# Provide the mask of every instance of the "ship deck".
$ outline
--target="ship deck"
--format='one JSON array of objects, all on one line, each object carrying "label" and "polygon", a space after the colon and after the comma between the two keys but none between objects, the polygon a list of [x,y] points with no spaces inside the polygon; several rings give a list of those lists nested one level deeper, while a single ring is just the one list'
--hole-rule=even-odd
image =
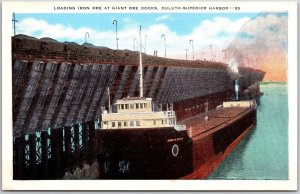
[{"label": "ship deck", "polygon": [[251,110],[253,108],[243,107],[232,107],[228,108],[218,108],[211,111],[207,113],[208,119],[209,120],[205,120],[205,118],[206,114],[201,114],[178,122],[178,124],[185,125],[186,125],[188,131],[188,135],[193,139],[203,137],[201,136],[207,135],[216,131],[225,125],[227,125],[232,122],[236,120]]}]

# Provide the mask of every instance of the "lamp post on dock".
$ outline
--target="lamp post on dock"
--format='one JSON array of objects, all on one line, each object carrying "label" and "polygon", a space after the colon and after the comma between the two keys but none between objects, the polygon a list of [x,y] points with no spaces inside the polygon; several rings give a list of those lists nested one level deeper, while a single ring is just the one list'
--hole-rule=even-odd
[{"label": "lamp post on dock", "polygon": [[89,32],[86,32],[85,35],[85,43],[87,43],[87,38],[89,38]]},{"label": "lamp post on dock", "polygon": [[145,35],[144,50],[145,55],[146,53],[146,47],[147,35]]},{"label": "lamp post on dock", "polygon": [[115,23],[116,27],[116,49],[118,49],[118,41],[117,28],[117,20],[113,20],[113,26]]},{"label": "lamp post on dock", "polygon": [[253,63],[251,59],[248,57],[247,58],[247,63],[248,63],[247,67],[251,68],[251,63]]},{"label": "lamp post on dock", "polygon": [[18,22],[15,18],[15,13],[13,13],[13,17],[12,22],[13,20],[14,33],[14,37],[16,34],[16,32],[15,23]]},{"label": "lamp post on dock", "polygon": [[201,52],[201,60],[203,60],[203,56],[204,52]]},{"label": "lamp post on dock", "polygon": [[193,41],[192,38],[189,42],[189,44],[193,45],[192,46],[193,60],[194,62],[194,48]]},{"label": "lamp post on dock", "polygon": [[162,33],[161,38],[164,38],[164,42],[165,52],[165,59],[166,57],[166,37],[164,33],[163,35]]},{"label": "lamp post on dock", "polygon": [[242,66],[245,67],[244,60],[243,56],[241,56],[241,58]]},{"label": "lamp post on dock", "polygon": [[223,52],[221,53],[224,53],[224,63],[226,63],[226,50],[225,49],[221,51]]},{"label": "lamp post on dock", "polygon": [[186,51],[186,61],[187,59],[187,53],[189,49],[185,49]]},{"label": "lamp post on dock", "polygon": [[211,52],[211,61],[213,61],[212,46],[213,45],[209,45],[209,48]]},{"label": "lamp post on dock", "polygon": [[133,51],[135,51],[136,39],[137,38],[133,38]]}]

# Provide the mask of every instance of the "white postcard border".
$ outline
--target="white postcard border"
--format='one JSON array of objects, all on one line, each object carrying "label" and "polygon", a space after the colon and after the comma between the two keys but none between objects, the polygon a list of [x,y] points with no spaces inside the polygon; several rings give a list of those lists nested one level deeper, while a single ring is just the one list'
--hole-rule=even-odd
[{"label": "white postcard border", "polygon": [[[176,5],[181,6],[240,6],[241,10],[236,13],[249,12],[270,11],[288,11],[288,91],[289,113],[289,180],[209,180],[153,180],[149,181],[143,180],[132,180],[128,181],[122,180],[79,180],[46,180],[26,181],[12,180],[12,124],[12,106],[11,101],[12,97],[11,78],[11,46],[12,24],[10,20],[12,12],[23,13],[75,13],[72,10],[65,10],[55,11],[52,7],[59,6],[68,6],[72,5],[79,6],[108,5],[117,4],[120,6],[141,6],[141,2],[72,2],[68,1],[48,2],[28,2],[4,1],[2,7],[2,108],[2,189],[7,190],[293,190],[297,189],[297,87],[297,2],[225,2],[220,1],[216,2],[202,2],[198,1],[186,2],[172,2],[172,6]],[[171,2],[142,2],[142,6],[152,6],[156,5],[169,6]],[[104,12],[95,11],[95,13],[119,13],[123,11],[118,10],[114,12],[110,11]],[[141,10],[134,13],[153,13],[153,11]],[[215,11],[211,12],[225,13],[227,11]],[[87,11],[77,11],[76,13],[83,13]],[[132,13],[132,11],[124,11],[127,13]],[[158,11],[161,13],[169,11]],[[198,11],[188,11],[192,13]],[[171,11],[174,13],[179,11]],[[94,12],[90,10],[89,13]]]}]

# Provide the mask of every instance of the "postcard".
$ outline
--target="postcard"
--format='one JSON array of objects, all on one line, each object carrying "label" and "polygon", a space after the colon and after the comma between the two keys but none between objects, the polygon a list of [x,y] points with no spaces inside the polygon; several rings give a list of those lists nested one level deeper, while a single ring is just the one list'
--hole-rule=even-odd
[{"label": "postcard", "polygon": [[297,110],[297,2],[228,2],[176,1],[172,2],[130,1],[101,2],[67,1],[48,2],[34,1],[30,2],[4,1],[2,8],[2,86],[3,90],[2,103],[2,148],[3,190],[118,190],[174,191],[243,190],[297,190]]}]

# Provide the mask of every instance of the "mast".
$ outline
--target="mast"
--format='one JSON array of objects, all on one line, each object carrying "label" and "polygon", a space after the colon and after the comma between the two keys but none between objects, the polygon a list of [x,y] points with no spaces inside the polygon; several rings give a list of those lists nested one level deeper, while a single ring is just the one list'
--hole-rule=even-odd
[{"label": "mast", "polygon": [[107,90],[108,96],[108,104],[109,102],[108,112],[111,113],[111,108],[110,95],[110,90],[108,86]]},{"label": "mast", "polygon": [[140,91],[140,97],[143,97],[143,77],[142,73],[143,75],[142,62],[142,46],[141,31],[141,27],[140,25],[139,36],[140,42],[140,46],[139,61],[139,66],[140,72],[139,70],[140,80],[140,87],[139,85]]}]

